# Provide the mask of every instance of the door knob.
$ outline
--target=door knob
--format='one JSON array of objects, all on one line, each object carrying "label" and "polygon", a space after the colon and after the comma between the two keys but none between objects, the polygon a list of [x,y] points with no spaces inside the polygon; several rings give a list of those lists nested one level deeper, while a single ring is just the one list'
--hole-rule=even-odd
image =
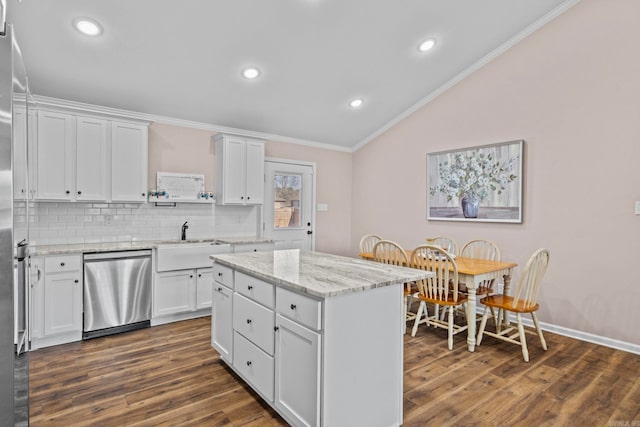
[{"label": "door knob", "polygon": [[309,235],[313,234],[313,231],[309,230],[307,232],[308,236]]}]

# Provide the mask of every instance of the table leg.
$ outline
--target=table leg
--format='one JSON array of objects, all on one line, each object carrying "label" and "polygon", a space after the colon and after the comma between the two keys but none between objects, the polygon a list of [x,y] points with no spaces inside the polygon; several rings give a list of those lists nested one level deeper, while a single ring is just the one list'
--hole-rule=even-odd
[{"label": "table leg", "polygon": [[476,337],[476,287],[474,286],[468,288],[467,314],[468,326],[468,336],[467,340],[468,346],[468,350],[473,353],[475,349]]},{"label": "table leg", "polygon": [[[511,279],[511,275],[510,272],[508,273],[503,275],[503,294],[505,295],[509,295],[509,291]],[[504,328],[508,327],[509,325],[508,312],[505,310],[503,313],[502,324]]]}]

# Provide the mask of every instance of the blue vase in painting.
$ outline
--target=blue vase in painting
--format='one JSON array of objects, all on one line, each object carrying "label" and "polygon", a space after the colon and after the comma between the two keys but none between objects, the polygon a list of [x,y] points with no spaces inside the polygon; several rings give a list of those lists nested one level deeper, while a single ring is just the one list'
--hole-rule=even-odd
[{"label": "blue vase in painting", "polygon": [[479,208],[479,204],[480,200],[475,194],[471,193],[463,197],[461,201],[462,210],[465,218],[477,218]]}]

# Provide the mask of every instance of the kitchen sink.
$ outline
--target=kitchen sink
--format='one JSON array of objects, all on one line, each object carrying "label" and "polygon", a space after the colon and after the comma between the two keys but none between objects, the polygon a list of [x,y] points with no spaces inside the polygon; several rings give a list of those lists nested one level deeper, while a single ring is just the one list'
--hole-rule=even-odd
[{"label": "kitchen sink", "polygon": [[209,265],[213,262],[208,258],[212,254],[227,253],[231,252],[231,246],[218,241],[214,239],[191,239],[193,240],[173,241],[158,245],[157,250],[156,269],[158,272],[165,271],[171,271],[184,269],[199,268],[205,265]]}]

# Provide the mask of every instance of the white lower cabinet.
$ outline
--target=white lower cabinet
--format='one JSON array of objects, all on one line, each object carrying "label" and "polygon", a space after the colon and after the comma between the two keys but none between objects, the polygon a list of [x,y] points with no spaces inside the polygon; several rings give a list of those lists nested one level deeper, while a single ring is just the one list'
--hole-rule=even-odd
[{"label": "white lower cabinet", "polygon": [[31,330],[32,348],[38,348],[81,340],[82,336],[82,293],[83,284],[82,261],[81,255],[65,255],[63,256],[49,256],[42,258],[34,258],[31,263],[32,275],[31,287],[32,326]]},{"label": "white lower cabinet", "polygon": [[[248,274],[232,269],[233,281],[229,280],[228,267],[215,262],[213,271],[219,271],[214,287],[212,327],[212,345],[220,354],[222,359],[292,426],[396,426],[402,424],[402,379],[403,375],[402,288],[401,284],[323,298],[318,298],[280,285],[277,278],[271,283]],[[366,319],[365,324],[356,319]]]},{"label": "white lower cabinet", "polygon": [[211,268],[196,269],[196,310],[211,308],[212,304],[212,295],[213,273],[213,269]]},{"label": "white lower cabinet", "polygon": [[191,311],[195,309],[195,278],[193,270],[181,270],[177,271],[157,273],[153,291],[153,316],[156,317]]},{"label": "white lower cabinet", "polygon": [[320,363],[321,335],[278,314],[276,314],[276,329],[275,390],[274,404],[277,409],[284,413],[298,425],[312,426],[320,424],[320,380],[321,368]]},{"label": "white lower cabinet", "polygon": [[220,283],[216,282],[213,286],[212,319],[212,347],[216,349],[222,358],[231,364],[233,360],[233,326],[232,307],[233,291]]},{"label": "white lower cabinet", "polygon": [[[155,325],[204,316],[211,314],[212,300],[212,287],[214,275],[223,274],[223,270],[214,270],[209,255],[219,253],[230,253],[231,247],[227,244],[195,243],[164,244],[155,249],[154,255],[153,302],[151,325]],[[231,276],[231,269],[224,270],[225,277]]]},{"label": "white lower cabinet", "polygon": [[[275,285],[238,271],[233,271],[233,291],[222,284],[222,280],[229,277],[224,267],[214,263],[214,271],[223,270],[214,283],[212,326],[212,345],[229,365],[266,400],[273,406],[292,424],[298,426],[320,426],[321,348],[321,301],[282,289]],[[313,330],[298,321],[297,316],[306,324],[317,329]]]},{"label": "white lower cabinet", "polygon": [[195,269],[174,271],[157,273],[154,287],[153,300],[153,316],[156,317],[210,308],[211,307],[212,295],[211,287],[213,272],[212,268],[204,268],[200,269]]}]

